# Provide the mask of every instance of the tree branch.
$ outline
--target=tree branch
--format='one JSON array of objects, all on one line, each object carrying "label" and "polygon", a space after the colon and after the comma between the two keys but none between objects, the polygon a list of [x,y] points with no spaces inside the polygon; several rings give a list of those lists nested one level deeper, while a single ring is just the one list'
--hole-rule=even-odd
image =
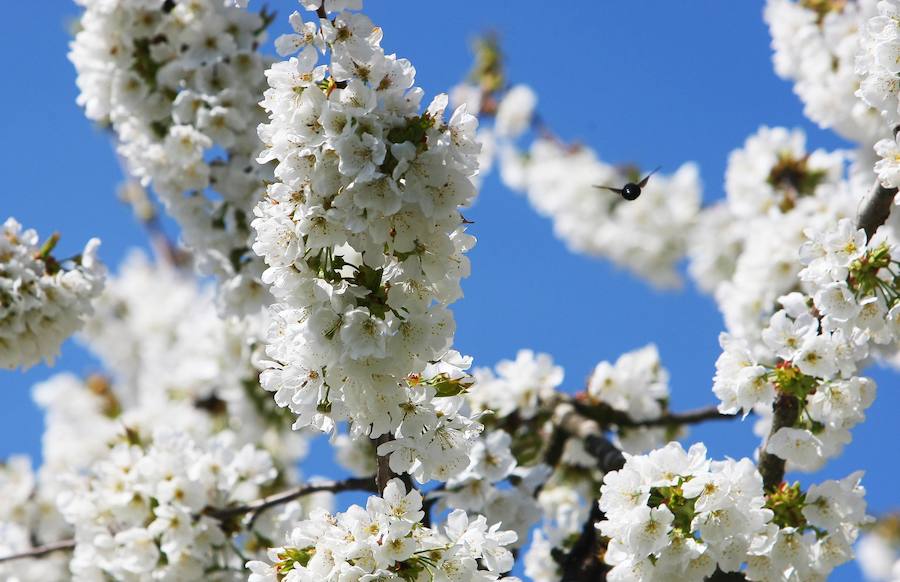
[{"label": "tree branch", "polygon": [[877,179],[869,197],[864,202],[864,204],[858,215],[857,224],[858,228],[864,229],[869,240],[871,239],[878,227],[884,224],[889,217],[898,188],[884,188]]},{"label": "tree branch", "polygon": [[399,475],[390,468],[389,455],[381,455],[377,453],[379,446],[395,439],[391,433],[386,433],[375,439],[376,455],[376,463],[377,467],[376,471],[375,480],[376,487],[379,494],[383,494],[385,488],[388,482],[394,478],[400,478],[404,483],[407,492],[411,491],[414,487],[411,477],[407,474]]},{"label": "tree branch", "polygon": [[740,572],[725,572],[717,568],[715,572],[710,576],[706,578],[706,582],[745,582],[746,578],[744,574]]},{"label": "tree branch", "polygon": [[675,412],[667,412],[655,419],[639,420],[632,419],[628,414],[614,409],[604,404],[590,404],[573,399],[572,403],[580,413],[604,425],[614,424],[620,427],[643,427],[676,426],[695,424],[711,420],[727,420],[739,418],[735,415],[731,415],[720,413],[715,405],[679,413]]},{"label": "tree branch", "polygon": [[[305,484],[243,505],[222,508],[208,507],[203,509],[198,516],[207,516],[224,522],[251,513],[251,518],[248,524],[248,530],[258,516],[263,512],[276,506],[284,504],[304,496],[319,492],[327,492],[336,493],[353,490],[376,492],[375,481],[371,476],[363,478],[350,478],[338,481],[326,481]],[[69,550],[75,548],[75,540],[64,540],[33,548],[27,551],[6,556],[0,557],[0,563],[19,559],[36,558],[58,551]]]},{"label": "tree branch", "polygon": [[[580,582],[590,580],[604,580],[609,567],[603,562],[604,542],[595,525],[604,519],[604,515],[595,499],[591,499],[590,513],[582,528],[581,532],[568,553],[556,557],[562,571],[561,582]],[[598,422],[581,414],[572,403],[564,402],[556,406],[553,415],[554,424],[559,432],[584,441],[585,450],[596,459],[598,468],[606,473],[621,469],[625,463],[624,455],[605,437]]]},{"label": "tree branch", "polygon": [[268,509],[317,492],[328,492],[337,493],[350,490],[375,491],[374,480],[370,477],[363,478],[350,478],[339,481],[327,481],[305,484],[292,489],[269,496],[244,505],[221,508],[206,507],[200,514],[224,521],[249,513],[251,514],[251,525],[258,515]]},{"label": "tree branch", "polygon": [[758,467],[763,479],[763,484],[766,491],[774,490],[783,481],[785,470],[785,460],[766,451],[769,441],[780,429],[793,426],[799,414],[800,406],[799,400],[795,396],[784,393],[779,393],[773,405],[773,416],[772,425],[766,440],[763,444],[759,456]]},{"label": "tree branch", "polygon": [[0,556],[0,563],[21,559],[39,558],[58,551],[68,551],[74,549],[75,545],[75,540],[71,539],[51,543],[33,548],[19,553],[5,556]]}]

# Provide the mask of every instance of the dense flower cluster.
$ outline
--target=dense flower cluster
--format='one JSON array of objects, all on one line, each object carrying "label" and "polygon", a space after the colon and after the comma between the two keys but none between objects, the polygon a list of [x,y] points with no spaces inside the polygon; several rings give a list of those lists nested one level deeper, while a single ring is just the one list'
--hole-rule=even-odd
[{"label": "dense flower cluster", "polygon": [[51,254],[59,236],[54,234],[41,245],[37,232],[31,229],[26,230],[12,217],[5,221],[0,232],[0,369],[27,368],[43,360],[52,363],[63,341],[78,330],[92,311],[91,302],[103,289],[105,269],[96,256],[100,241],[91,238],[81,254],[70,259],[60,260]]},{"label": "dense flower cluster", "polygon": [[849,429],[865,419],[865,411],[875,399],[875,382],[856,375],[872,351],[870,346],[884,346],[882,350],[892,354],[897,340],[900,296],[900,270],[892,256],[895,249],[882,240],[867,241],[865,231],[856,228],[849,219],[842,219],[835,225],[805,231],[809,239],[798,252],[803,267],[798,277],[810,287],[809,295],[791,293],[778,299],[783,308],[774,314],[761,334],[763,347],[753,350],[745,340],[725,335],[722,339],[723,353],[717,363],[714,391],[721,400],[720,411],[731,413],[770,409],[778,392],[799,398],[800,408],[791,426],[782,427],[768,439],[766,450],[787,460],[797,469],[816,470],[826,458],[836,456],[851,439]]},{"label": "dense flower cluster", "polygon": [[798,485],[784,486],[768,496],[767,505],[775,514],[764,535],[754,538],[747,557],[746,578],[753,581],[784,580],[826,580],[834,568],[850,560],[853,555],[852,545],[859,535],[860,527],[866,525],[870,518],[866,515],[865,490],[860,483],[862,472],[856,472],[840,480],[831,480],[812,486],[804,493]]},{"label": "dense flower cluster", "polygon": [[[102,361],[112,378],[107,382],[94,378],[86,388],[73,379],[62,379],[58,387],[49,385],[36,393],[49,416],[61,422],[48,424],[47,430],[62,438],[47,439],[50,446],[61,449],[61,458],[80,457],[79,451],[66,451],[69,443],[84,442],[85,436],[74,440],[73,435],[90,435],[100,447],[122,422],[136,430],[150,430],[160,420],[202,437],[226,428],[234,433],[240,443],[257,443],[289,465],[305,454],[304,436],[289,430],[289,417],[281,412],[260,388],[253,362],[261,354],[262,346],[253,344],[262,333],[257,318],[219,317],[212,288],[199,286],[189,274],[163,262],[152,262],[139,252],[130,255],[95,304],[95,315],[87,323],[80,340]],[[79,407],[82,413],[71,413]]]},{"label": "dense flower cluster", "polygon": [[493,371],[489,368],[477,368],[473,373],[477,389],[470,391],[469,400],[476,410],[488,410],[500,417],[508,416],[514,412],[521,417],[527,419],[534,417],[541,404],[551,400],[564,379],[564,370],[555,364],[550,355],[541,353],[536,354],[530,350],[519,350],[515,360],[503,360],[497,363]]},{"label": "dense flower cluster", "polygon": [[694,445],[687,453],[677,442],[643,456],[628,457],[624,468],[605,476],[599,503],[607,518],[597,526],[610,540],[606,561],[614,566],[610,580],[700,580],[712,574],[717,566],[725,572],[738,571],[755,536],[762,534],[774,514],[765,505],[761,478],[750,460],[709,461],[703,444]]},{"label": "dense flower cluster", "polygon": [[[518,144],[535,123],[537,97],[532,89],[524,85],[516,85],[503,92],[487,92],[483,88],[467,83],[456,87],[453,92],[454,101],[465,104],[471,112],[494,118],[493,126],[479,132],[479,140],[486,146],[480,161],[481,174],[486,173],[496,156],[500,163],[500,176],[504,184],[512,190],[524,193],[537,212],[552,219],[555,233],[574,251],[605,258],[660,287],[671,287],[681,282],[675,266],[685,253],[687,236],[699,212],[702,195],[698,167],[691,163],[683,164],[673,175],[656,174],[642,191],[640,201],[627,204],[618,196],[597,186],[620,187],[626,183],[639,181],[647,174],[632,166],[615,167],[600,160],[595,152],[583,145],[566,145],[543,126],[526,150]],[[499,98],[499,103],[486,109],[481,105]]]},{"label": "dense flower cluster", "polygon": [[843,332],[846,336],[864,335],[866,339],[877,344],[890,344],[900,341],[900,264],[897,247],[890,245],[880,235],[868,241],[864,230],[856,228],[851,220],[845,219],[826,229],[808,231],[809,241],[801,249],[800,255],[805,267],[799,274],[800,278],[812,284],[816,290],[812,300],[821,317],[824,328],[834,332]]},{"label": "dense flower cluster", "polygon": [[[392,466],[413,472],[419,480],[444,479],[466,467],[466,451],[480,427],[460,413],[463,361],[450,350],[455,324],[447,305],[461,296],[460,279],[469,273],[465,252],[475,240],[466,234],[459,208],[471,202],[476,192],[469,178],[475,173],[478,146],[473,140],[477,120],[460,107],[445,121],[446,96],[438,96],[423,114],[418,111],[423,92],[414,85],[414,70],[407,60],[383,53],[380,32],[364,14],[341,12],[317,25],[303,22],[299,12],[290,17],[296,33],[275,41],[282,53],[301,51],[295,56],[266,71],[270,86],[262,103],[271,121],[258,129],[265,148],[258,161],[276,161],[276,180],[255,210],[257,238],[252,248],[270,265],[263,277],[278,301],[272,310],[273,324],[268,335],[270,367],[262,373],[263,386],[276,393],[276,401],[297,413],[296,428],[311,425],[331,431],[337,421],[348,420],[355,435],[396,437],[379,451],[391,454]],[[329,63],[316,66],[318,51],[328,51]]]},{"label": "dense flower cluster", "polygon": [[613,566],[609,580],[702,580],[717,568],[727,572],[739,571],[745,563],[748,580],[759,580],[824,579],[833,568],[852,557],[851,546],[866,518],[859,472],[839,481],[829,481],[801,493],[798,486],[786,487],[767,497],[763,494],[762,479],[750,459],[717,461],[707,460],[705,447],[698,444],[685,451],[677,442],[644,456],[627,456],[624,468],[606,475],[599,503],[607,518],[597,526],[610,540],[605,560]]},{"label": "dense flower cluster", "polygon": [[269,550],[269,562],[256,561],[248,563],[252,573],[249,582],[298,582],[316,580],[332,582],[357,580],[361,581],[418,580],[485,582],[502,578],[511,582],[518,579],[501,576],[512,568],[513,556],[506,547],[516,541],[516,533],[499,529],[499,524],[488,527],[483,515],[471,520],[463,510],[452,511],[443,527],[435,528],[423,526],[422,495],[414,490],[407,492],[399,478],[389,482],[382,496],[369,498],[365,508],[355,505],[336,515],[323,511],[314,512],[309,519],[298,524],[289,535],[285,546]]},{"label": "dense flower cluster", "polygon": [[[28,550],[35,546],[53,542],[70,534],[70,529],[56,510],[52,493],[42,486],[27,457],[15,455],[0,464],[0,539],[0,557]],[[12,582],[26,582],[42,580],[63,580],[67,578],[68,557],[58,555],[47,558],[24,560],[0,564],[0,579]]]},{"label": "dense flower cluster", "polygon": [[799,130],[763,127],[747,139],[743,147],[731,153],[726,173],[726,199],[703,211],[690,245],[691,273],[704,290],[713,293],[724,316],[728,332],[744,339],[755,348],[760,342],[760,333],[775,309],[777,298],[796,289],[798,272],[802,269],[798,254],[799,247],[805,242],[804,229],[822,227],[842,217],[855,216],[856,206],[850,183],[844,179],[845,157],[842,152],[806,151],[804,134]]},{"label": "dense flower cluster", "polygon": [[[669,399],[668,372],[662,367],[656,346],[652,344],[640,349],[621,355],[615,363],[601,362],[595,368],[589,380],[585,400],[590,403],[604,405],[626,414],[629,419],[636,421],[645,421],[659,418],[665,410]],[[619,427],[617,431],[617,444],[621,450],[633,453],[641,453],[664,443],[668,435],[664,427],[639,427],[633,428]]]},{"label": "dense flower cluster", "polygon": [[777,394],[788,394],[798,399],[799,407],[788,426],[782,427],[767,439],[766,450],[786,460],[796,469],[817,470],[826,459],[838,455],[851,440],[850,429],[865,419],[865,411],[874,401],[876,386],[871,379],[854,375],[858,364],[867,354],[865,343],[855,334],[846,334],[840,330],[829,331],[811,314],[805,297],[796,293],[780,299],[785,308],[772,315],[770,324],[762,333],[765,344],[770,350],[768,357],[758,359],[745,341],[723,334],[721,341],[723,352],[717,361],[713,390],[720,399],[719,411],[729,414],[770,410]]},{"label": "dense flower cluster", "polygon": [[69,55],[78,73],[79,101],[89,119],[111,126],[118,141],[118,151],[131,174],[152,185],[170,213],[179,223],[183,239],[197,254],[202,269],[228,280],[223,289],[234,308],[251,312],[260,305],[259,266],[248,265],[250,237],[249,215],[272,171],[254,161],[260,147],[253,130],[263,117],[257,104],[264,87],[265,58],[256,51],[265,37],[266,17],[229,6],[220,0],[173,2],[166,0],[77,0],[85,9]]},{"label": "dense flower cluster", "polygon": [[[878,13],[868,20],[861,35],[861,44],[856,64],[856,71],[859,76],[859,88],[856,94],[872,108],[882,114],[884,127],[896,130],[900,121],[900,79],[898,79],[898,55],[900,55],[900,26],[897,21],[900,16],[900,3],[895,0],[882,0],[877,3]],[[875,170],[882,184],[889,187],[900,187],[900,147],[895,139],[885,138],[875,143],[875,152],[881,158],[875,165]]]},{"label": "dense flower cluster", "polygon": [[764,14],[772,36],[773,58],[776,73],[783,78],[793,80],[795,92],[803,102],[806,116],[823,127],[831,128],[846,138],[869,145],[887,133],[877,111],[855,96],[859,85],[856,70],[856,62],[860,40],[860,31],[865,28],[866,21],[875,13],[877,0],[861,0],[850,2],[843,0],[767,0]]},{"label": "dense flower cluster", "polygon": [[211,570],[242,570],[243,562],[219,520],[205,513],[204,508],[222,508],[255,500],[277,473],[268,455],[248,445],[240,449],[233,447],[226,432],[202,445],[184,434],[166,429],[158,429],[149,443],[122,442],[113,447],[102,461],[95,464],[84,478],[74,477],[71,487],[60,495],[59,505],[64,517],[75,529],[76,549],[69,567],[77,580],[99,579],[106,576],[116,579],[167,579],[198,580]]},{"label": "dense flower cluster", "polygon": [[620,187],[627,182],[638,182],[646,173],[634,168],[618,168],[601,161],[593,151],[583,146],[568,147],[551,138],[537,138],[526,153],[508,148],[501,152],[501,177],[510,189],[525,192],[531,204],[540,214],[552,218],[555,232],[573,250],[591,255],[604,257],[659,286],[672,286],[680,282],[675,266],[684,253],[687,233],[692,227],[700,206],[701,188],[698,169],[694,164],[683,164],[673,175],[655,174],[643,190],[639,200],[627,203],[620,197],[597,186]]}]

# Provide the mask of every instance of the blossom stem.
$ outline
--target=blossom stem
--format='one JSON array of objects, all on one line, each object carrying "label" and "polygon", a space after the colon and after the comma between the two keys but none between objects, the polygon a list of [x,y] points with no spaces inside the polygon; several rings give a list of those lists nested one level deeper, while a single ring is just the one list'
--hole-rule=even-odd
[{"label": "blossom stem", "polygon": [[244,505],[222,508],[207,507],[200,513],[223,521],[249,513],[252,514],[250,525],[259,514],[270,508],[287,503],[295,499],[318,492],[329,492],[336,493],[353,490],[374,491],[374,483],[371,477],[363,478],[350,478],[338,481],[327,481],[302,485],[295,488],[272,495]]},{"label": "blossom stem", "polygon": [[74,549],[76,540],[70,539],[51,543],[33,548],[29,550],[18,553],[5,556],[0,556],[0,563],[10,561],[21,559],[38,558],[59,551],[68,551]]},{"label": "blossom stem", "polygon": [[655,419],[639,420],[632,419],[627,413],[615,410],[607,406],[600,406],[574,401],[577,410],[582,414],[604,425],[614,424],[620,427],[643,427],[676,426],[695,424],[710,420],[726,420],[739,418],[735,415],[722,414],[715,405],[679,413],[675,412],[667,412]]}]

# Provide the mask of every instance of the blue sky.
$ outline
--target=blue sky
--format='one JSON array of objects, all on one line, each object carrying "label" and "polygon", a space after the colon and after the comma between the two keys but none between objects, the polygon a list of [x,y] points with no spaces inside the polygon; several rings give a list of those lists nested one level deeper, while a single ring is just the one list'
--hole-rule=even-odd
[{"label": "blue sky", "polygon": [[[498,31],[505,49],[510,80],[530,84],[540,96],[540,115],[560,136],[590,145],[607,161],[673,168],[690,159],[699,162],[707,202],[721,197],[726,155],[762,124],[804,127],[811,147],[843,147],[841,140],[807,122],[789,84],[774,76],[761,3],[706,0],[563,3],[564,10],[537,0],[426,2],[411,0],[368,0],[367,12],[385,31],[384,48],[410,59],[418,71],[417,80],[430,96],[453,86],[470,69],[470,40],[488,28]],[[681,410],[712,403],[711,382],[722,322],[713,301],[688,285],[681,291],[661,293],[604,262],[571,254],[553,236],[550,223],[536,215],[522,197],[505,190],[492,175],[486,182],[476,207],[466,214],[479,243],[472,252],[473,274],[464,284],[466,297],[456,305],[458,349],[475,357],[477,365],[490,365],[524,347],[550,353],[566,370],[566,388],[579,390],[595,364],[654,340],[671,375],[673,408]],[[6,80],[0,93],[0,111],[5,111],[0,142],[0,173],[5,179],[0,197],[0,220],[11,215],[45,235],[55,230],[62,232],[61,255],[72,254],[92,235],[103,239],[102,258],[115,267],[131,246],[146,246],[144,236],[114,192],[122,176],[108,136],[90,124],[76,105],[75,73],[66,58],[69,25],[78,8],[64,2],[12,2],[5,6],[0,43],[0,68]],[[884,459],[883,442],[900,436],[891,413],[900,408],[895,374],[877,370],[880,393],[867,422],[853,429],[854,442],[815,478],[834,478],[864,468],[871,512],[896,509],[896,483],[900,469]],[[39,365],[25,373],[0,371],[0,458],[16,452],[38,454],[43,422],[30,397],[30,386],[59,371],[91,372],[97,365],[71,341],[54,369]],[[705,440],[714,456],[750,456],[757,443],[749,421],[696,428],[688,438]],[[296,4],[288,0],[269,0],[284,21]],[[832,580],[858,580],[855,565],[837,570]],[[322,448],[316,447],[309,472],[325,467]]]}]

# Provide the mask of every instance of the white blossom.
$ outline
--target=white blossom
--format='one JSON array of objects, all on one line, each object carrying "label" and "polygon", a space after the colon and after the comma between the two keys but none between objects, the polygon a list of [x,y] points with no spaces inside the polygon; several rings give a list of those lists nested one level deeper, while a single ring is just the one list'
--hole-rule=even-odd
[{"label": "white blossom", "polygon": [[80,254],[70,259],[55,258],[50,254],[59,237],[55,235],[41,244],[35,230],[26,230],[12,217],[3,223],[0,239],[0,368],[29,368],[42,360],[51,365],[65,340],[82,327],[86,318],[92,313],[92,302],[102,290],[105,276],[105,269],[96,256],[100,241],[92,238]]}]

